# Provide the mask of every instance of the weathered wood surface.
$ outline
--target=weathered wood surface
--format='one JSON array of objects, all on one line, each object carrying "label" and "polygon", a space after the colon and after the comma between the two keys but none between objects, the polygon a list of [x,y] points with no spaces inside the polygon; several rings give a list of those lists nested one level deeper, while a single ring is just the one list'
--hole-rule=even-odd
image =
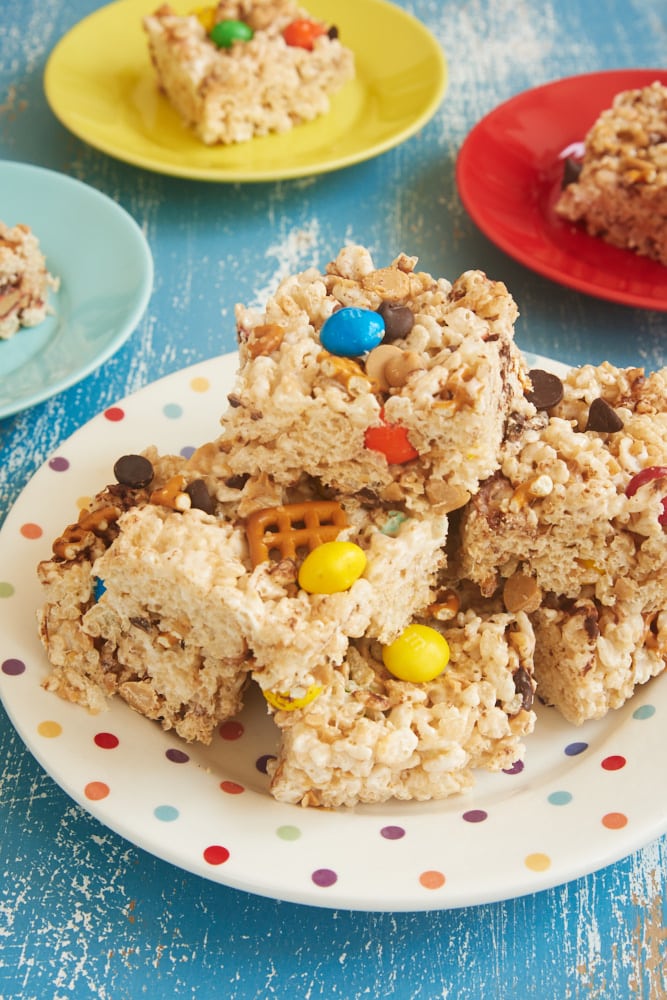
[{"label": "weathered wood surface", "polygon": [[[667,48],[667,11],[663,0],[540,3],[536,0],[403,1],[439,39],[449,60],[449,89],[439,112],[419,135],[373,161],[319,177],[273,184],[224,186],[165,177],[131,167],[88,148],[60,126],[47,107],[41,86],[45,61],[54,44],[74,23],[100,5],[90,0],[0,0],[0,156],[66,172],[104,191],[130,211],[148,236],[156,264],[155,288],[147,313],[126,345],[95,373],[60,396],[0,423],[0,518],[5,514],[32,473],[64,438],[110,402],[164,374],[234,347],[233,306],[236,301],[258,302],[283,274],[311,263],[324,264],[346,240],[368,244],[382,265],[402,250],[418,254],[425,270],[453,277],[474,266],[507,283],[521,307],[517,336],[522,347],[570,362],[609,360],[653,368],[667,363],[667,313],[643,311],[598,300],[558,286],[515,263],[483,237],[469,219],[455,191],[454,168],[458,148],[470,128],[500,101],[541,82],[596,69],[664,65]],[[273,901],[216,886],[156,860],[108,831],[74,805],[32,759],[2,711],[0,725],[0,997],[45,998],[229,997],[387,998],[605,1000],[667,997],[667,860],[665,839],[598,873],[532,897],[456,911],[393,915],[333,912]],[[653,761],[658,784],[666,762]]]}]

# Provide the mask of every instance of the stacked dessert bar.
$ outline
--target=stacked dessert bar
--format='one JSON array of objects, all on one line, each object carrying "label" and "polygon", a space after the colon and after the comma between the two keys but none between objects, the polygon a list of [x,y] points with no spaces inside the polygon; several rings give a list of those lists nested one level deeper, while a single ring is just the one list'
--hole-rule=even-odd
[{"label": "stacked dessert bar", "polygon": [[504,285],[471,270],[452,283],[417,269],[417,259],[404,254],[378,269],[365,247],[349,246],[327,266],[285,278],[263,309],[236,308],[240,363],[218,436],[186,459],[146,452],[118,457],[114,479],[54,544],[53,557],[38,567],[45,594],[39,628],[52,668],[46,687],[97,712],[112,694],[188,740],[210,741],[217,725],[240,711],[246,686],[259,685],[282,739],[270,790],[281,801],[330,807],[387,800],[441,798],[470,786],[476,768],[507,769],[525,753],[524,738],[536,724],[534,692],[574,722],[597,717],[630,697],[635,685],[664,668],[667,458],[665,374],[585,367],[562,380],[528,367],[513,338],[517,307]]}]

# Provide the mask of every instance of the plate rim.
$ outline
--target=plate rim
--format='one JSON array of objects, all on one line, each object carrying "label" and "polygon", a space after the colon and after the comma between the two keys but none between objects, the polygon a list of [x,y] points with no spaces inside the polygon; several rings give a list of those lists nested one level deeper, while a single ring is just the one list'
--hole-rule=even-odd
[{"label": "plate rim", "polygon": [[[145,313],[153,292],[155,273],[154,259],[147,239],[138,223],[126,209],[107,194],[77,178],[44,166],[15,160],[1,160],[0,165],[0,177],[12,175],[31,175],[37,178],[48,178],[48,183],[63,190],[86,191],[86,197],[91,198],[123,222],[124,229],[131,237],[142,265],[141,282],[136,296],[122,324],[113,336],[108,338],[98,351],[82,365],[72,366],[68,373],[35,390],[8,403],[0,403],[0,420],[18,414],[39,403],[47,400],[79,382],[96,370],[119,350],[135,330]],[[30,335],[30,330],[20,329],[15,336]],[[36,225],[30,225],[39,240],[40,234]]]},{"label": "plate rim", "polygon": [[[593,80],[619,80],[616,91],[646,84],[649,79],[660,79],[667,84],[667,69],[654,67],[617,67],[556,78],[518,92],[495,106],[472,127],[464,139],[457,154],[455,169],[455,181],[461,202],[476,226],[494,245],[527,268],[556,283],[595,298],[631,307],[662,311],[667,311],[667,294],[661,298],[654,298],[605,286],[569,273],[559,266],[548,263],[523,250],[519,241],[513,241],[500,232],[486,213],[477,203],[477,198],[471,189],[469,160],[472,148],[497,117],[547,91],[552,91],[581,82],[582,86]],[[620,248],[609,248],[617,251],[639,268],[643,265],[661,267],[659,263]],[[598,238],[592,236],[579,230],[581,240],[597,242]],[[561,251],[570,260],[575,259],[565,250]],[[546,223],[541,230],[547,232]]]},{"label": "plate rim", "polygon": [[[305,880],[300,886],[285,885],[283,873],[274,877],[283,881],[280,885],[258,882],[251,872],[205,866],[202,861],[183,857],[183,851],[166,838],[156,847],[159,834],[140,835],[122,819],[108,813],[108,804],[88,800],[59,774],[55,773],[45,753],[40,750],[33,734],[32,741],[25,731],[28,721],[16,718],[11,701],[6,695],[6,679],[0,673],[0,696],[11,721],[28,750],[56,783],[91,816],[135,846],[179,868],[217,883],[277,900],[326,908],[342,908],[367,912],[444,910],[491,903],[524,896],[560,885],[618,861],[667,831],[667,812],[663,807],[661,815],[651,814],[651,822],[620,835],[620,840],[604,839],[598,834],[593,854],[556,865],[544,872],[535,871],[531,876],[524,870],[522,882],[510,889],[506,875],[500,887],[488,892],[478,883],[474,892],[450,887],[451,895],[426,892],[411,884],[411,893],[402,897],[395,896],[375,902],[361,895],[355,886],[334,885],[326,889],[317,888]],[[199,362],[165,376],[124,397],[114,406],[140,407],[154,396],[164,403],[163,390],[206,376],[225,380],[231,377],[227,367],[235,363],[236,353],[230,353]],[[365,832],[369,824],[368,812],[363,809],[327,812],[313,811],[313,822],[319,830],[322,823],[331,823],[335,829],[344,834],[351,815]],[[39,484],[39,477],[46,476],[51,455],[30,479],[22,491],[0,530],[0,549],[4,548],[8,525],[13,525],[21,509],[20,504],[31,483]],[[99,414],[84,424],[57,447],[53,454],[66,453],[70,442],[92,434],[99,440],[98,432],[103,414]],[[288,814],[296,821],[304,812],[300,807],[286,806],[262,795],[261,808],[278,817]],[[48,699],[53,698],[62,711],[76,713],[77,728],[85,729],[91,717],[80,708],[45,694]],[[142,736],[151,723],[116,701],[115,706],[130,726],[140,726]],[[541,356],[526,352],[526,359],[530,367],[551,364],[558,370],[569,367]],[[154,740],[162,743],[175,737],[163,733],[159,726],[153,725]],[[380,813],[372,813],[373,817],[393,808],[395,804],[391,802],[383,805]],[[474,841],[475,823],[470,823],[468,839]],[[607,740],[602,740],[597,750],[598,755],[603,752]],[[470,798],[458,798],[462,811]],[[516,806],[516,794],[504,793],[504,799],[513,799]],[[96,716],[103,730],[106,716]],[[468,831],[459,826],[461,839],[466,838]],[[432,822],[444,817],[433,810]],[[583,730],[572,727],[572,738]],[[416,810],[420,810],[420,803],[408,803]],[[303,851],[313,850],[304,840]],[[514,812],[509,822],[513,830]],[[396,806],[400,816],[406,815]],[[623,726],[629,725],[626,716]],[[504,832],[501,821],[500,836]],[[46,669],[45,656],[42,669]],[[250,818],[254,814],[250,805]]]},{"label": "plate rim", "polygon": [[[71,40],[71,36],[89,22],[103,16],[112,8],[130,8],[137,0],[113,0],[77,22],[57,41],[47,59],[43,75],[43,87],[48,106],[60,123],[79,139],[97,150],[131,165],[165,175],[206,182],[229,183],[261,183],[306,178],[335,171],[367,161],[403,143],[420,131],[435,115],[445,96],[449,81],[449,70],[446,56],[441,45],[427,26],[413,14],[388,0],[355,0],[369,6],[391,11],[391,16],[410,24],[418,33],[430,57],[435,59],[438,71],[428,99],[415,117],[409,123],[383,139],[342,156],[332,156],[324,162],[308,163],[292,166],[285,164],[280,168],[268,168],[251,171],[243,168],[193,167],[120,149],[116,143],[90,137],[89,132],[53,95],[53,77],[62,58],[62,51]],[[333,3],[335,0],[317,0],[318,3]]]}]

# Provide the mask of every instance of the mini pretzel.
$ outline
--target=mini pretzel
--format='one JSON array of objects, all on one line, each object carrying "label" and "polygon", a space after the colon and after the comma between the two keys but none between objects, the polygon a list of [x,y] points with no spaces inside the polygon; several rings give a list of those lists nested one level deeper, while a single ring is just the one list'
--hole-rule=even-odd
[{"label": "mini pretzel", "polygon": [[285,328],[277,324],[272,323],[257,326],[251,332],[246,342],[246,347],[250,356],[255,358],[261,355],[269,355],[279,348],[285,336]]},{"label": "mini pretzel", "polygon": [[65,561],[72,561],[77,557],[78,553],[82,552],[92,544],[95,538],[94,534],[90,531],[84,528],[79,524],[72,524],[66,527],[62,535],[55,539],[52,546],[52,550],[55,556]]},{"label": "mini pretzel", "polygon": [[246,519],[246,532],[252,566],[270,560],[272,552],[277,550],[283,559],[296,557],[298,549],[306,547],[311,551],[323,542],[335,540],[339,533],[348,524],[344,511],[337,501],[307,501],[299,503],[287,504],[255,511]]},{"label": "mini pretzel", "polygon": [[454,618],[458,613],[460,609],[460,600],[457,594],[453,591],[448,589],[437,595],[436,601],[427,607],[426,612],[429,616],[439,621],[448,621]]},{"label": "mini pretzel", "polygon": [[191,507],[191,497],[185,492],[186,480],[184,476],[177,474],[170,479],[161,487],[153,491],[150,496],[150,502],[153,504],[164,506],[181,512]]},{"label": "mini pretzel", "polygon": [[317,360],[321,365],[323,374],[333,379],[350,391],[353,387],[353,380],[358,380],[358,384],[361,390],[374,380],[367,372],[366,373],[354,359],[335,355],[323,350],[317,355]]},{"label": "mini pretzel", "polygon": [[108,505],[92,510],[83,510],[79,516],[78,523],[81,528],[86,531],[91,531],[96,534],[102,534],[107,531],[111,523],[117,521],[120,515],[120,511],[114,506]]}]

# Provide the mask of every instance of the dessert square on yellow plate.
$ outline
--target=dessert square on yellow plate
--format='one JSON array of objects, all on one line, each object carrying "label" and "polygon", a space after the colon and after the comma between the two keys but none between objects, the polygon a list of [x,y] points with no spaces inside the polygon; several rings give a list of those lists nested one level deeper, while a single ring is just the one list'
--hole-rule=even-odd
[{"label": "dessert square on yellow plate", "polygon": [[[319,174],[366,160],[402,143],[422,128],[438,109],[447,85],[447,65],[440,45],[423,24],[407,12],[383,0],[307,0],[309,13],[337,26],[343,43],[354,51],[357,76],[332,98],[331,111],[315,120],[298,126],[287,133],[262,137],[238,145],[207,147],[186,127],[158,89],[141,20],[155,9],[158,0],[119,0],[86,17],[61,39],[49,57],[44,78],[46,97],[53,112],[70,131],[94,147],[117,158],[160,173],[212,181],[267,181]],[[186,0],[174,0],[174,9],[187,14],[194,6]]]}]

